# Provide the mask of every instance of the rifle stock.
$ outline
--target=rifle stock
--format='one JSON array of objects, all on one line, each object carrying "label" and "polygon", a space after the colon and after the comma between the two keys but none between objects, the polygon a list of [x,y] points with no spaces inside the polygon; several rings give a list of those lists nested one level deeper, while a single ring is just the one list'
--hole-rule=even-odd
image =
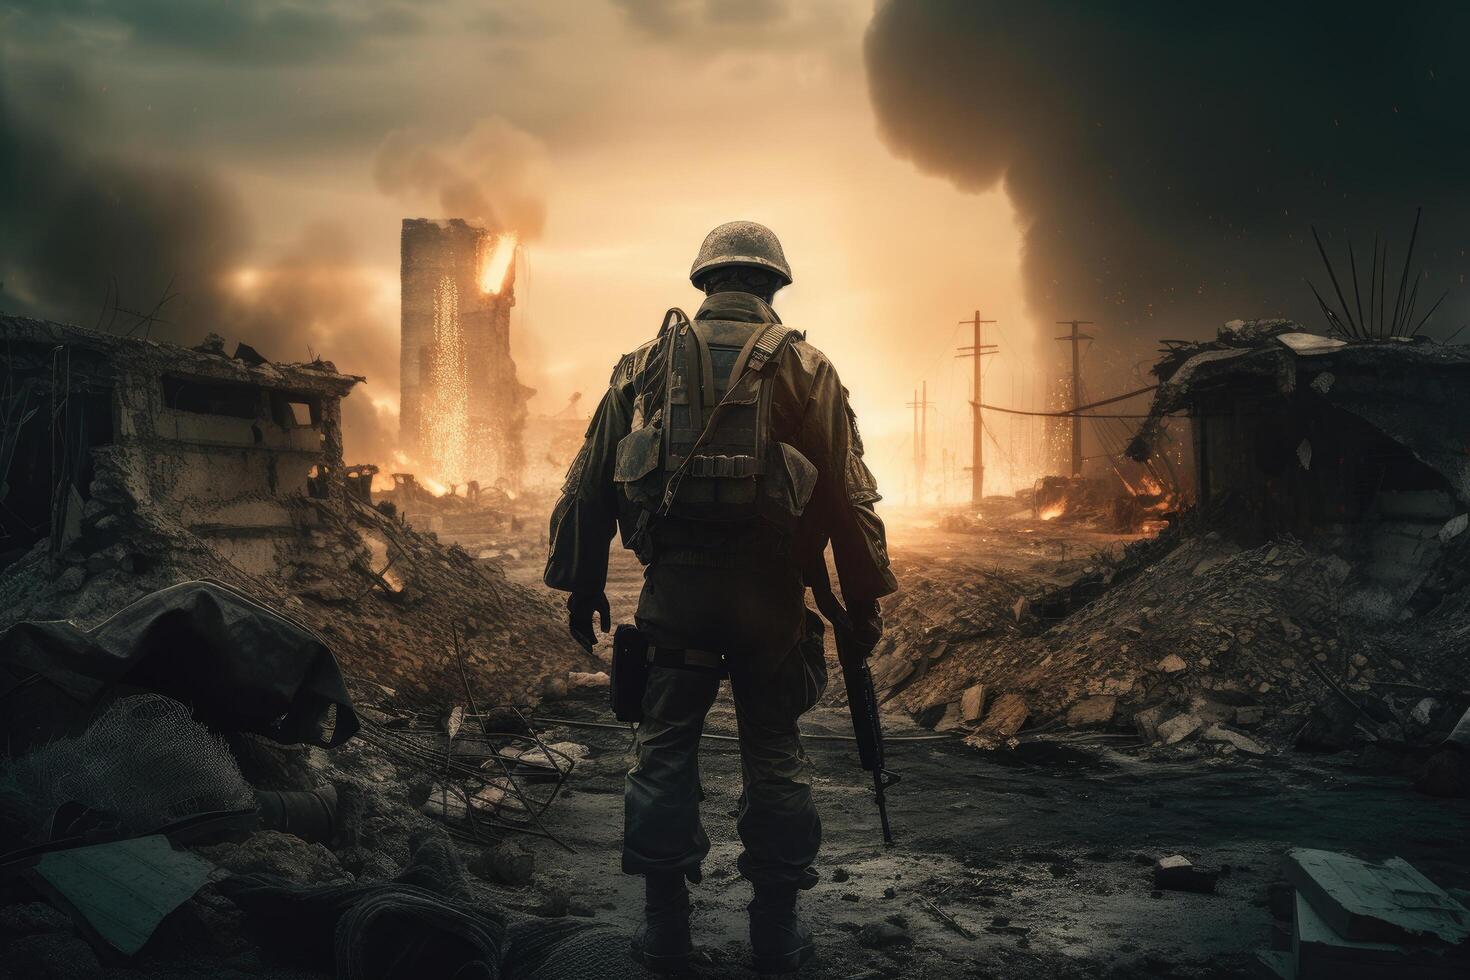
[{"label": "rifle stock", "polygon": [[812,584],[814,598],[819,609],[832,625],[845,685],[861,768],[872,773],[876,800],[885,844],[890,846],[894,843],[886,806],[886,789],[899,781],[900,775],[885,768],[881,724],[877,698],[867,658],[871,650],[858,641],[849,616],[831,589],[829,580]]}]

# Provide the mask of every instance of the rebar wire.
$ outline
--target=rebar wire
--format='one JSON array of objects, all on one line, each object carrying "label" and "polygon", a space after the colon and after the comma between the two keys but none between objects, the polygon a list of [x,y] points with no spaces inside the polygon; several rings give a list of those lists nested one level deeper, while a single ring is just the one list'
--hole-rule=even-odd
[{"label": "rebar wire", "polygon": [[[532,719],[543,723],[573,728],[619,731],[627,731],[630,726],[601,722],[596,722],[532,714]],[[962,736],[950,733],[918,736],[884,736],[884,743],[902,743],[951,741]],[[805,740],[855,742],[857,737],[848,735],[821,733],[802,733],[801,738]],[[739,736],[706,732],[701,733],[701,738],[716,741],[739,742]]]}]

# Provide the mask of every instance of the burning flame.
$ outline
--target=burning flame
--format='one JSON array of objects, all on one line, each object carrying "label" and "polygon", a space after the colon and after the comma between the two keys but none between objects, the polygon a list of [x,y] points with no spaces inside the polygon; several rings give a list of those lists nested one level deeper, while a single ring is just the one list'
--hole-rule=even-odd
[{"label": "burning flame", "polygon": [[1051,521],[1064,514],[1066,510],[1066,502],[1063,500],[1057,500],[1041,508],[1038,514],[1039,519],[1045,521]]},{"label": "burning flame", "polygon": [[482,243],[480,251],[479,276],[479,287],[482,292],[488,294],[499,294],[505,285],[507,276],[515,256],[518,240],[517,235],[511,231],[495,236],[492,245],[488,242]]},{"label": "burning flame", "polygon": [[422,475],[416,477],[417,482],[423,486],[436,496],[443,496],[449,491],[446,485],[431,477]]}]

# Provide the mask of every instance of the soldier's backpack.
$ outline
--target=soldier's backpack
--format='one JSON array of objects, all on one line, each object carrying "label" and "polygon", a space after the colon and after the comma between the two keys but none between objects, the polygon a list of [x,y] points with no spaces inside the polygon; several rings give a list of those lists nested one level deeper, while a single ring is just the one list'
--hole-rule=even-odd
[{"label": "soldier's backpack", "polygon": [[617,448],[614,477],[627,501],[637,511],[634,533],[624,542],[646,560],[650,529],[656,525],[679,526],[685,543],[698,539],[701,528],[739,531],[740,525],[763,526],[786,536],[793,532],[816,484],[817,468],[794,447],[772,437],[771,406],[775,377],[782,355],[799,332],[778,323],[759,324],[739,350],[707,343],[682,311],[672,310],[666,316],[652,361],[663,369],[644,372],[635,391],[633,427]]}]

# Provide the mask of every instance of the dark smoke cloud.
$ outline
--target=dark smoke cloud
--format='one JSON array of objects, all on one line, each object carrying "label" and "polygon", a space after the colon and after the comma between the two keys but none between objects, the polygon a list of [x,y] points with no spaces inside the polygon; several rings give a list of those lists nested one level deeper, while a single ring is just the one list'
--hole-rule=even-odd
[{"label": "dark smoke cloud", "polygon": [[1415,2],[1366,6],[1244,2],[1227,4],[1044,2],[1022,4],[987,0],[905,0],[880,3],[864,41],[870,93],[882,135],[894,152],[964,188],[981,191],[1003,182],[1025,228],[1024,270],[1029,300],[1041,319],[1096,319],[1112,341],[1203,335],[1228,318],[1285,315],[1325,328],[1303,276],[1327,286],[1309,229],[1318,225],[1343,266],[1349,233],[1363,255],[1376,231],[1389,236],[1400,261],[1416,206],[1426,209],[1416,260],[1427,276],[1420,297],[1452,293],[1427,330],[1441,333],[1470,314],[1470,298],[1462,288],[1470,226],[1470,68],[1459,49],[1470,25],[1470,4]]},{"label": "dark smoke cloud", "polygon": [[[218,287],[218,272],[239,261],[249,248],[250,230],[237,198],[223,182],[204,168],[147,161],[80,144],[71,134],[92,131],[94,112],[83,98],[55,99],[47,106],[46,125],[19,112],[0,90],[0,246],[0,306],[92,326],[114,281],[121,305],[151,308],[172,286],[178,297],[169,304],[165,316],[209,323],[221,315],[223,298]],[[80,88],[71,76],[60,73],[56,84],[74,91]]]},{"label": "dark smoke cloud", "polygon": [[[264,266],[253,265],[250,228],[236,194],[225,180],[201,165],[155,163],[83,144],[73,133],[90,133],[95,114],[74,74],[62,71],[52,75],[61,97],[50,100],[45,113],[22,113],[0,93],[0,299],[0,310],[115,330],[133,327],[137,320],[113,307],[150,311],[165,295],[170,297],[147,332],[152,338],[192,345],[211,332],[247,342],[272,359],[305,361],[313,352],[334,361],[342,371],[369,376],[374,392],[394,391],[398,373],[392,327],[373,304],[374,284],[356,257],[347,232],[331,225],[309,227],[298,244]],[[343,405],[348,456],[366,460],[385,459],[394,442],[395,419],[360,390]]]}]

